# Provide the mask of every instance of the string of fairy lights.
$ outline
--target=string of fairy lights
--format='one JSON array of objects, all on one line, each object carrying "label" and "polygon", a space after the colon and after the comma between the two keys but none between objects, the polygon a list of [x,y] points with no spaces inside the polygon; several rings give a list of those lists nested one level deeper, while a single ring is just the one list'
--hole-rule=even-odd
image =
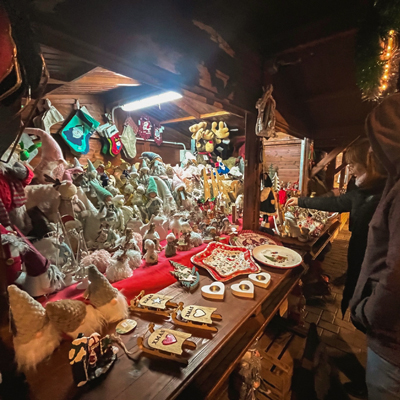
[{"label": "string of fairy lights", "polygon": [[383,43],[384,47],[382,53],[381,58],[384,63],[384,68],[382,77],[380,83],[380,94],[382,95],[392,87],[396,82],[392,81],[397,80],[398,72],[398,62],[395,66],[395,55],[397,55],[398,46],[397,45],[397,35],[394,30],[390,30],[386,39]]}]

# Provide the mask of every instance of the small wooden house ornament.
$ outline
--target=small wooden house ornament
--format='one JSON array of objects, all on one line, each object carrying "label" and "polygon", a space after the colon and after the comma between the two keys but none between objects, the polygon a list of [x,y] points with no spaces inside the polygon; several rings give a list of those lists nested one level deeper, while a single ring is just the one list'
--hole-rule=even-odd
[{"label": "small wooden house ornament", "polygon": [[173,309],[179,305],[176,303],[170,302],[171,296],[167,296],[159,294],[153,294],[145,295],[145,291],[141,291],[139,295],[132,299],[130,305],[130,310],[134,312],[153,313],[153,314],[168,317]]},{"label": "small wooden house ornament", "polygon": [[224,298],[225,291],[225,287],[224,283],[220,282],[213,282],[212,284],[203,286],[201,289],[201,293],[204,298],[211,300],[223,300]]},{"label": "small wooden house ornament", "polygon": [[140,349],[147,355],[151,355],[157,357],[179,362],[187,365],[188,361],[184,358],[181,357],[184,349],[188,349],[195,350],[197,345],[193,342],[188,340],[192,335],[191,334],[174,330],[162,328],[154,330],[154,323],[149,324],[150,335],[147,340],[147,346],[143,345],[146,341],[145,337],[138,337],[137,342]]},{"label": "small wooden house ornament", "polygon": [[174,261],[170,260],[170,262],[174,268],[174,271],[170,271],[171,274],[174,275],[185,288],[194,289],[198,284],[200,280],[200,276],[195,267],[191,269],[185,266]]},{"label": "small wooden house ornament", "polygon": [[[180,326],[216,332],[219,330],[216,327],[212,325],[214,321],[221,321],[223,316],[215,313],[216,308],[194,305],[183,307],[183,303],[179,303],[178,307],[172,314],[172,319],[174,324]],[[180,311],[180,315],[178,315],[178,311]]]}]

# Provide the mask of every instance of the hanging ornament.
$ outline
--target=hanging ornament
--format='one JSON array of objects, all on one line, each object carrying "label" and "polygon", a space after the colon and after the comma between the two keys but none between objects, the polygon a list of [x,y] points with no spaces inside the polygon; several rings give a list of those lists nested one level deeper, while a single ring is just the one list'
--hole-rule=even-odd
[{"label": "hanging ornament", "polygon": [[152,125],[150,119],[147,117],[140,117],[138,124],[139,129],[137,135],[137,137],[147,140],[151,138]]},{"label": "hanging ornament", "polygon": [[132,118],[130,116],[126,118],[124,125],[129,126],[131,127],[136,135],[138,134],[139,129],[138,125],[134,122]]},{"label": "hanging ornament", "polygon": [[166,127],[159,125],[161,126],[155,126],[154,131],[154,139],[155,143],[159,146],[162,144],[163,140],[162,135],[165,128]]}]

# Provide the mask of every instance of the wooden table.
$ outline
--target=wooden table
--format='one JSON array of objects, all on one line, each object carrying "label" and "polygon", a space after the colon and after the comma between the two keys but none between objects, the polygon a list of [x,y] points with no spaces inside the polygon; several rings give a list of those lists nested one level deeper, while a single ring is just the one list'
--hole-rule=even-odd
[{"label": "wooden table", "polygon": [[271,274],[272,280],[268,289],[255,288],[255,299],[243,299],[234,297],[230,289],[231,284],[247,278],[238,278],[226,283],[225,301],[209,301],[201,297],[200,287],[212,282],[211,278],[202,270],[200,284],[192,295],[176,283],[159,292],[174,297],[171,301],[215,307],[224,319],[217,324],[219,331],[214,335],[192,330],[192,340],[196,342],[197,349],[187,353],[189,360],[188,366],[183,367],[173,362],[140,356],[140,350],[137,345],[137,337],[145,334],[150,322],[156,322],[156,329],[162,326],[179,330],[172,323],[148,314],[131,314],[138,322],[138,327],[130,334],[122,337],[127,349],[134,352],[135,361],[131,360],[120,350],[115,364],[108,375],[78,389],[73,382],[71,370],[68,360],[69,342],[63,342],[49,360],[38,366],[37,371],[26,374],[31,390],[31,398],[41,400],[76,399],[132,399],[161,400],[178,398],[183,399],[197,399],[212,398],[229,376],[236,364],[256,338],[260,336],[265,327],[275,314],[284,300],[299,280],[304,270],[303,265],[289,270],[263,268]]}]

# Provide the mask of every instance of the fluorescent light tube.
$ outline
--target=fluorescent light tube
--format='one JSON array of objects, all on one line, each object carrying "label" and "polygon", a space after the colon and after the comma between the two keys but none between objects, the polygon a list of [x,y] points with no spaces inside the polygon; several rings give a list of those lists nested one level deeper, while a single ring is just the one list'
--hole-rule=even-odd
[{"label": "fluorescent light tube", "polygon": [[149,107],[155,105],[163,103],[168,102],[182,98],[182,95],[176,92],[172,91],[168,91],[159,95],[153,96],[122,105],[121,108],[125,111],[132,111]]}]

